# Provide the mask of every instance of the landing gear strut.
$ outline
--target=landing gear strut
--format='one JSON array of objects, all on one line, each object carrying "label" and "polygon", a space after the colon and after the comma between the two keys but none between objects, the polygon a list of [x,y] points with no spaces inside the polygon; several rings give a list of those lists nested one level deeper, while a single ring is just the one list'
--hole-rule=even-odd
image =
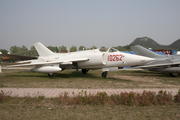
[{"label": "landing gear strut", "polygon": [[48,73],[48,76],[51,77],[55,74],[53,73]]},{"label": "landing gear strut", "polygon": [[178,75],[178,73],[170,73],[170,76],[173,77],[177,77]]},{"label": "landing gear strut", "polygon": [[88,69],[82,69],[82,73],[85,74],[90,70]]},{"label": "landing gear strut", "polygon": [[102,73],[102,77],[106,78],[108,74],[108,72],[106,71]]}]

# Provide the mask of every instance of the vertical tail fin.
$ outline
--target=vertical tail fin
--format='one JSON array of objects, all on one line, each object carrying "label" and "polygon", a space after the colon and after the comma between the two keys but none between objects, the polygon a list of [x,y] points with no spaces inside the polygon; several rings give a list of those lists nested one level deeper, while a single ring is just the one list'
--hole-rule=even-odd
[{"label": "vertical tail fin", "polygon": [[42,44],[43,43],[38,42],[34,44],[34,46],[36,49],[40,57],[41,56],[47,56],[54,55],[54,53]]},{"label": "vertical tail fin", "polygon": [[147,49],[139,45],[134,45],[136,46],[131,46],[131,49],[138,55],[146,56],[147,57],[154,58],[161,57],[161,55],[158,55],[158,54]]}]

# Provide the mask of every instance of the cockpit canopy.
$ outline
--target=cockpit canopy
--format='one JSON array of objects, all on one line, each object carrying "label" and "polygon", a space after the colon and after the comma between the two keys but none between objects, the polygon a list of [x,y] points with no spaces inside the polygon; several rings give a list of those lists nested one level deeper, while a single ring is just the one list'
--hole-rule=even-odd
[{"label": "cockpit canopy", "polygon": [[99,49],[101,52],[118,52],[118,50],[114,48],[103,48]]},{"label": "cockpit canopy", "polygon": [[109,48],[107,52],[118,52],[118,50],[114,48]]}]

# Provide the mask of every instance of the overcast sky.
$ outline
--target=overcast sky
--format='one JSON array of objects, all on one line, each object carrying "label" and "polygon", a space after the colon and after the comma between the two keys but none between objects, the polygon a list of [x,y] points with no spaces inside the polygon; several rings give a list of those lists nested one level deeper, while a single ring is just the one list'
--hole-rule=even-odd
[{"label": "overcast sky", "polygon": [[103,47],[122,46],[130,44],[132,41],[138,37],[142,37],[146,36],[151,38],[160,44],[164,45],[168,45],[180,38],[180,0],[0,0],[0,49],[5,49],[9,50],[10,47],[15,45],[21,47],[19,46],[25,45],[29,49],[35,42],[40,42],[47,46],[66,46],[68,49],[74,45],[78,47],[81,46],[90,47],[94,45],[98,47]]}]

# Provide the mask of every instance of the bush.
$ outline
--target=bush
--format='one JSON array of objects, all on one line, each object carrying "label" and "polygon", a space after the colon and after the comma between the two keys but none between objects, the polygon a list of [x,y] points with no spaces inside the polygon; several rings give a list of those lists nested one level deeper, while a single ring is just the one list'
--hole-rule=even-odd
[{"label": "bush", "polygon": [[143,91],[142,95],[138,94],[137,98],[138,100],[139,105],[143,106],[156,105],[157,103],[157,98],[155,94],[157,93],[149,91],[147,92],[148,91]]},{"label": "bush", "polygon": [[0,103],[1,103],[11,97],[10,96],[10,95],[7,94],[9,93],[5,94],[1,89],[0,96]]},{"label": "bush", "polygon": [[157,98],[158,102],[160,105],[164,105],[171,104],[173,101],[173,97],[169,92],[168,95],[166,91],[162,91],[162,90],[158,92]]},{"label": "bush", "polygon": [[180,102],[180,88],[178,92],[178,93],[175,97],[175,101],[178,102]]},{"label": "bush", "polygon": [[[108,96],[106,92],[99,92],[96,94],[95,95],[91,94],[87,95],[86,90],[85,92],[81,91],[78,96],[70,97],[66,96],[69,94],[67,93],[61,94],[58,99],[58,100],[61,104],[72,105],[76,104],[79,105],[85,105],[89,104],[100,105],[108,104],[121,105],[130,105],[128,106],[137,105],[143,106],[156,105],[166,105],[171,104],[174,102],[171,93],[166,94],[168,93],[165,91],[159,91],[157,96],[155,92],[148,91],[143,91],[143,93],[141,94],[132,92],[128,93],[126,92],[122,92],[119,94],[113,94],[110,96]],[[175,98],[180,100],[180,90],[179,93]]]}]

